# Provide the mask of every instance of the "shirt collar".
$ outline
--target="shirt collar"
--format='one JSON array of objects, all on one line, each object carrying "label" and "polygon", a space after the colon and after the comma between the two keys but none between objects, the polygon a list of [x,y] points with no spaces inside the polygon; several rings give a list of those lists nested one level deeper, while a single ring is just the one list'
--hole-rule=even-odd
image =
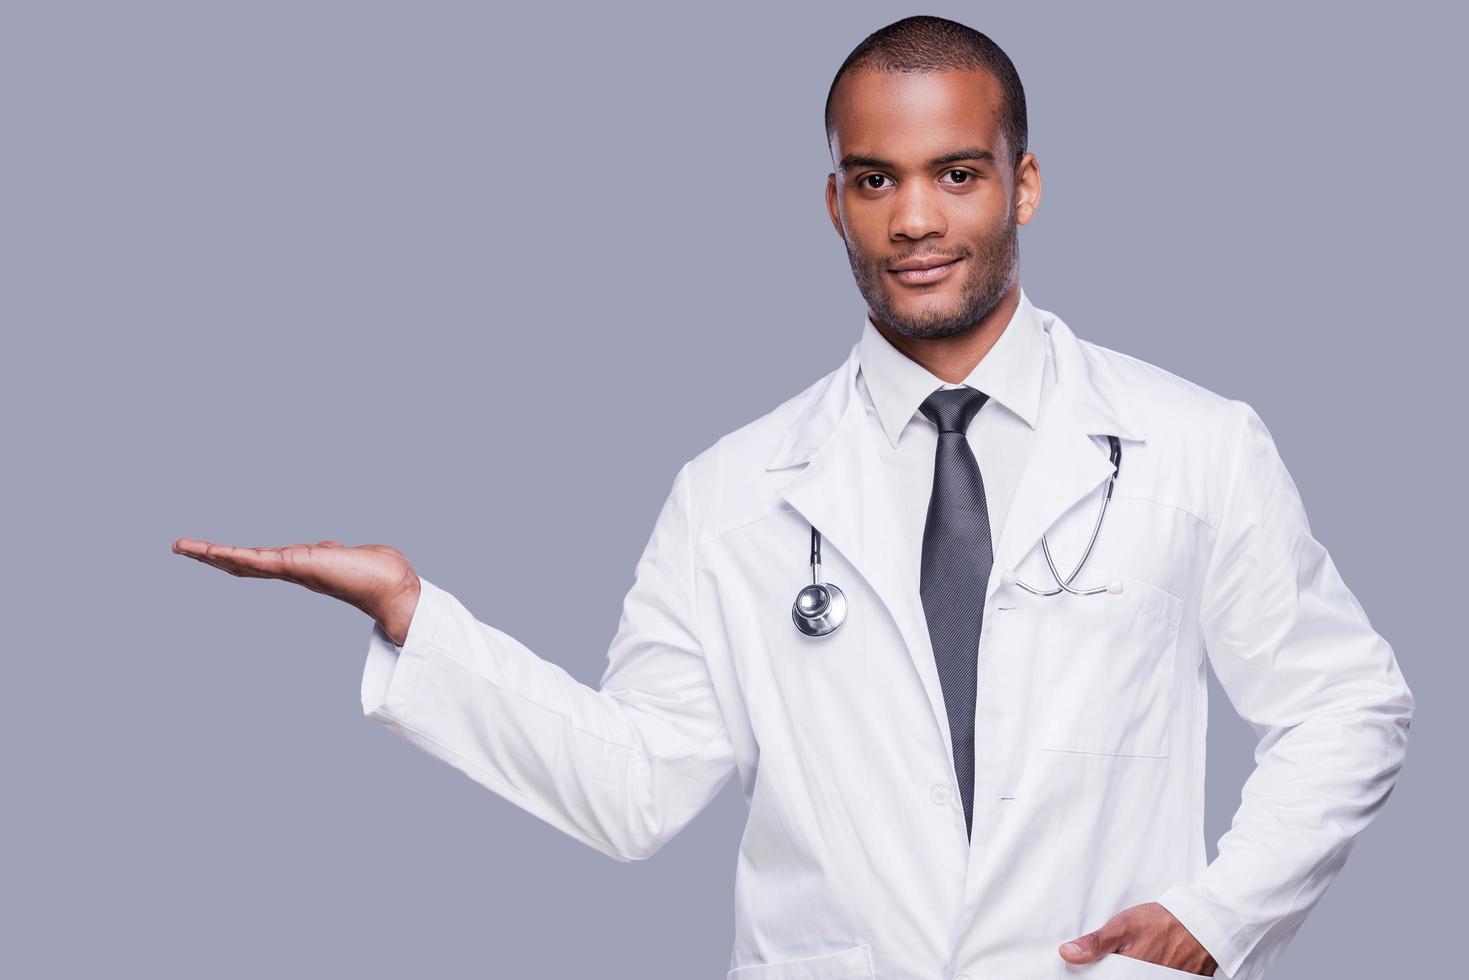
[{"label": "shirt collar", "polygon": [[[1044,328],[1037,313],[1022,288],[1017,308],[996,342],[961,383],[984,392],[1035,429],[1038,419],[1046,349]],[[859,345],[860,370],[890,443],[896,448],[901,433],[929,394],[947,383],[898,350],[877,329],[867,315]]]}]

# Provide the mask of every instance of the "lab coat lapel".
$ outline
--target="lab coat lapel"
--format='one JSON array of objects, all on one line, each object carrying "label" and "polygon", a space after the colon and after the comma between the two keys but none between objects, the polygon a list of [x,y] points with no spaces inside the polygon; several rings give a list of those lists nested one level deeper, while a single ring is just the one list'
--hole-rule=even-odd
[{"label": "lab coat lapel", "polygon": [[1011,506],[996,552],[989,590],[991,596],[1005,570],[1013,570],[1026,555],[1040,544],[1042,536],[1063,514],[1095,491],[1112,473],[1109,443],[1090,436],[1113,434],[1123,439],[1124,465],[1128,440],[1142,442],[1145,436],[1129,409],[1125,391],[1116,380],[1103,375],[1065,323],[1053,315],[1046,325],[1055,382],[1036,426],[1032,447],[1018,479]]},{"label": "lab coat lapel", "polygon": [[899,514],[866,420],[866,409],[857,391],[858,346],[854,346],[845,364],[824,381],[800,410],[766,470],[777,470],[804,462],[806,466],[776,486],[776,492],[820,532],[825,546],[837,549],[871,587],[897,625],[928,698],[939,735],[952,767],[953,757],[945,703],[919,594],[919,573],[899,534]]}]

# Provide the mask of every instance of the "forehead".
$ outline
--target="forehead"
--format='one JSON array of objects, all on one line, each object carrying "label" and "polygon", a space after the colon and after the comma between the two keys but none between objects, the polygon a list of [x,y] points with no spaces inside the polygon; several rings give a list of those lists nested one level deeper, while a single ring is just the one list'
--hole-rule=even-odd
[{"label": "forehead", "polygon": [[995,77],[984,70],[911,73],[891,73],[863,70],[844,75],[833,98],[833,149],[837,158],[848,152],[881,156],[894,160],[926,159],[934,146],[977,145],[988,148],[1000,158],[1007,151],[999,122],[1002,91]]}]

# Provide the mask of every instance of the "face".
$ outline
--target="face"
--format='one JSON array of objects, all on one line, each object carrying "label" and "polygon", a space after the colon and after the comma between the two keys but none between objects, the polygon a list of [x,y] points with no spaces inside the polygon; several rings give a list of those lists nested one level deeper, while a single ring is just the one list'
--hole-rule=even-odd
[{"label": "face", "polygon": [[[901,74],[860,71],[843,77],[834,96],[832,154],[837,169],[827,177],[826,200],[832,223],[845,244],[856,283],[874,319],[908,338],[935,339],[963,333],[986,319],[1004,299],[1018,278],[1018,227],[1032,218],[1041,190],[1039,170],[1031,153],[1011,169],[1011,152],[999,124],[1000,84],[983,70]],[[943,266],[905,271],[904,265]]]}]

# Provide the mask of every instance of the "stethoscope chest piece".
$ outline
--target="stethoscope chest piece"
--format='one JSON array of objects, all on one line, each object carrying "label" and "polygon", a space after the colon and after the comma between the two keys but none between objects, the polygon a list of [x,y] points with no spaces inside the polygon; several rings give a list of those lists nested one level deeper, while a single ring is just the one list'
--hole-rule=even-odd
[{"label": "stethoscope chest piece", "polygon": [[832,583],[812,583],[800,591],[792,608],[792,618],[798,630],[809,636],[824,636],[836,630],[845,620],[847,613],[847,600],[841,589]]},{"label": "stethoscope chest piece", "polygon": [[843,591],[834,584],[821,581],[820,568],[820,534],[812,525],[811,563],[812,583],[802,588],[792,606],[791,615],[796,628],[805,635],[818,637],[828,635],[841,626],[847,617],[848,603]]}]

